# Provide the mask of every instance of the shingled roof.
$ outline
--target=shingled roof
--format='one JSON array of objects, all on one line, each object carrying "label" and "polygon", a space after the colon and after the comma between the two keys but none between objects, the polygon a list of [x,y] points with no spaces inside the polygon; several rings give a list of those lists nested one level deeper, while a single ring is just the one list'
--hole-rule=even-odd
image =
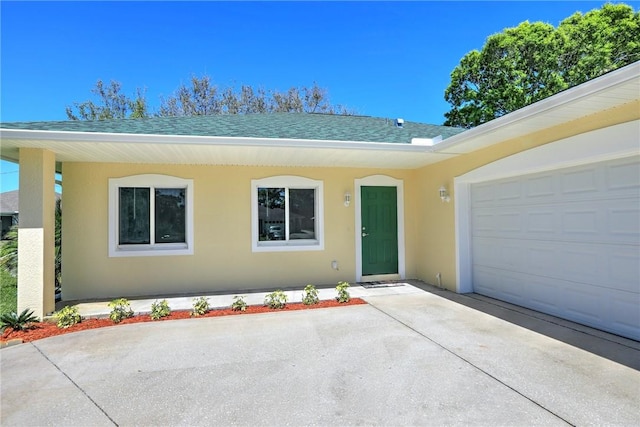
[{"label": "shingled roof", "polygon": [[16,190],[0,193],[0,213],[5,214],[10,214],[18,212],[19,198],[19,192],[20,191]]},{"label": "shingled roof", "polygon": [[273,113],[269,114],[223,115],[177,117],[156,117],[141,119],[126,119],[91,121],[54,121],[12,122],[0,123],[0,129],[15,129],[101,133],[163,135],[238,137],[285,139],[294,139],[396,143],[411,143],[412,138],[434,138],[440,136],[445,139],[461,132],[465,129],[405,121],[402,127],[397,126],[395,119],[390,119],[358,116],[295,113]]}]

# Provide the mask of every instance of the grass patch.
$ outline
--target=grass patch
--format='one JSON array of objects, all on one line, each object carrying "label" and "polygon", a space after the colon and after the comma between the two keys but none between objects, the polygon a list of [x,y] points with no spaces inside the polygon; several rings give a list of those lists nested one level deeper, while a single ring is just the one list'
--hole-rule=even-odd
[{"label": "grass patch", "polygon": [[14,312],[17,310],[17,279],[13,277],[8,273],[2,269],[0,269],[0,315],[7,313]]}]

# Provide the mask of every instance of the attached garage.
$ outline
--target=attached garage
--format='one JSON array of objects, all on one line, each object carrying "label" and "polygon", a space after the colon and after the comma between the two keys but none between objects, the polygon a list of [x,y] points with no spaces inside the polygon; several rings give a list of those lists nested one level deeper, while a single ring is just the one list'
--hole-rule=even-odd
[{"label": "attached garage", "polygon": [[[457,200],[466,205],[467,215],[462,214],[463,205],[456,207],[463,224],[458,230],[460,275],[467,286],[459,291],[478,293],[638,340],[640,336],[640,157],[638,153],[638,122],[634,121],[562,140],[498,161],[456,179]],[[605,156],[599,153],[604,143],[614,150]]]},{"label": "attached garage", "polygon": [[638,238],[640,231],[640,158],[634,157],[471,185],[473,283],[475,292],[626,336],[640,338],[640,248]]}]

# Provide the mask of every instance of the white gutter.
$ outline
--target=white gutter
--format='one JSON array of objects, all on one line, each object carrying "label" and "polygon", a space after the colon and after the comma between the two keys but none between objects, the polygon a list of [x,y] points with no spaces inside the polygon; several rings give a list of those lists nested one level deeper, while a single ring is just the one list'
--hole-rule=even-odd
[{"label": "white gutter", "polygon": [[0,140],[31,140],[99,143],[141,143],[167,145],[177,144],[184,145],[196,145],[205,146],[209,145],[222,146],[315,148],[320,149],[350,149],[374,151],[421,152],[429,152],[429,146],[417,144],[377,142],[322,140],[270,138],[238,137],[170,135],[91,132],[55,131],[19,129],[0,129]]}]

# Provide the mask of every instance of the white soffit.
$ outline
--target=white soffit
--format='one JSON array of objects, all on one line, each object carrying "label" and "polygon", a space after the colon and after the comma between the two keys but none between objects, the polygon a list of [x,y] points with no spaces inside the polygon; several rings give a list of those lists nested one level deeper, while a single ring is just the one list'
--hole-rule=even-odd
[{"label": "white soffit", "polygon": [[41,148],[55,152],[57,162],[110,162],[180,164],[270,166],[339,167],[388,168],[410,169],[437,162],[455,156],[451,154],[431,153],[428,147],[405,144],[295,140],[273,140],[263,139],[118,134],[102,134],[13,130],[5,129],[1,131],[3,157],[14,160],[18,159],[18,147]]}]

